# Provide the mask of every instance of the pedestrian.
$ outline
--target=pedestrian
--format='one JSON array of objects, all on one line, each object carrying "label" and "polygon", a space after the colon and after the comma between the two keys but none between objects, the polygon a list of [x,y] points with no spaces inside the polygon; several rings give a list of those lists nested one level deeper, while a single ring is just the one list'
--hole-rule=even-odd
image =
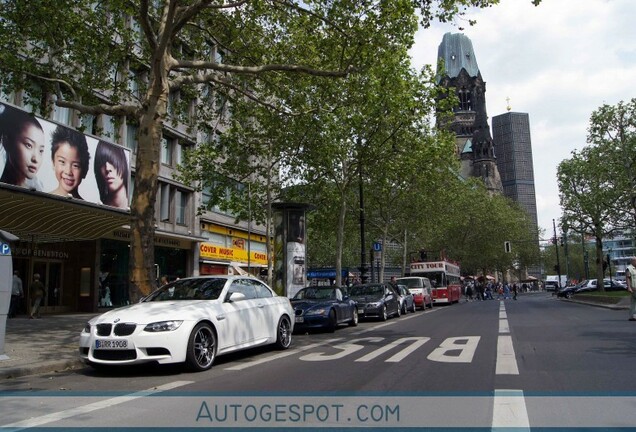
[{"label": "pedestrian", "polygon": [[630,293],[630,298],[629,321],[636,321],[636,257],[632,257],[629,264],[626,268],[626,272],[625,272],[627,288]]},{"label": "pedestrian", "polygon": [[512,287],[513,295],[513,300],[517,300],[518,288],[517,283],[513,284],[513,289]]},{"label": "pedestrian", "polygon": [[473,299],[473,290],[471,286],[469,284],[466,288],[466,301],[472,301]]},{"label": "pedestrian", "polygon": [[30,290],[32,301],[32,306],[30,315],[30,319],[34,319],[34,316],[39,319],[40,317],[40,307],[42,302],[45,295],[45,291],[43,283],[40,280],[40,275],[36,272],[33,277],[33,281],[31,285]]},{"label": "pedestrian", "polygon": [[13,272],[12,288],[10,306],[9,310],[8,317],[11,318],[15,317],[19,308],[19,304],[21,303],[23,296],[23,284],[18,272],[17,270]]}]

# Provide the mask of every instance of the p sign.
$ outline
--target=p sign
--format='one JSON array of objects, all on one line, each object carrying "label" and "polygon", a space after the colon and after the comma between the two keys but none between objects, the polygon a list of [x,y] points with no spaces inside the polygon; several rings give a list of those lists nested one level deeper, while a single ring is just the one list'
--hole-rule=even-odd
[{"label": "p sign", "polygon": [[0,242],[0,255],[11,255],[11,252],[10,245],[6,243],[2,242],[1,244]]}]

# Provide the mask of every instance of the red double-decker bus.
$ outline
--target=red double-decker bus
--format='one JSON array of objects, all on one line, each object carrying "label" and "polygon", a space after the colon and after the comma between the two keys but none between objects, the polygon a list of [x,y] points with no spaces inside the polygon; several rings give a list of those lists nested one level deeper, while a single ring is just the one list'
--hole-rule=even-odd
[{"label": "red double-decker bus", "polygon": [[460,268],[458,264],[445,260],[437,261],[414,262],[410,264],[410,269],[409,276],[419,276],[426,277],[430,280],[433,287],[433,301],[437,304],[450,304],[460,302],[461,294]]}]

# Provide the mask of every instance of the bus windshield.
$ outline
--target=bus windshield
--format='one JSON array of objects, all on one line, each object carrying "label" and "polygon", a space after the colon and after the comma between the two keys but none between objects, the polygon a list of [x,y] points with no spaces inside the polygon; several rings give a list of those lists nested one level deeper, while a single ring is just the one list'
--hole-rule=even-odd
[{"label": "bus windshield", "polygon": [[442,287],[446,286],[446,283],[445,272],[439,271],[437,272],[427,272],[426,275],[430,280],[433,287]]}]

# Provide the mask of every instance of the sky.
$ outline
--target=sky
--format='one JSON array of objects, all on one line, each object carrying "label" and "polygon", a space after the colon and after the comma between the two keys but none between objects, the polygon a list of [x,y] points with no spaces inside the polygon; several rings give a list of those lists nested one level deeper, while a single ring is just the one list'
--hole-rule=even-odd
[{"label": "sky", "polygon": [[[413,67],[419,69],[426,64],[436,64],[438,47],[445,32],[462,33],[471,39],[476,59],[483,79],[486,83],[486,105],[490,127],[492,117],[506,112],[508,97],[511,111],[529,114],[539,228],[545,229],[543,238],[552,237],[554,218],[557,224],[561,214],[556,176],[559,163],[587,145],[587,130],[591,114],[605,104],[613,105],[636,97],[634,86],[636,82],[636,0],[543,0],[537,8],[528,0],[501,0],[500,4],[482,10],[470,9],[464,20],[456,20],[455,25],[437,23],[426,29],[420,29],[416,35],[415,44],[410,53]],[[466,19],[477,19],[477,24],[471,27]]]}]

